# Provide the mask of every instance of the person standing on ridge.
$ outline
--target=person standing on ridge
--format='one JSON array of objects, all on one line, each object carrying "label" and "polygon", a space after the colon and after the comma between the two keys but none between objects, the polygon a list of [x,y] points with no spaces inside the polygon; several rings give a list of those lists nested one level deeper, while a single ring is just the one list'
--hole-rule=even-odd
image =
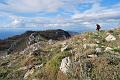
[{"label": "person standing on ridge", "polygon": [[101,27],[99,24],[96,24],[96,30],[99,31],[100,31]]}]

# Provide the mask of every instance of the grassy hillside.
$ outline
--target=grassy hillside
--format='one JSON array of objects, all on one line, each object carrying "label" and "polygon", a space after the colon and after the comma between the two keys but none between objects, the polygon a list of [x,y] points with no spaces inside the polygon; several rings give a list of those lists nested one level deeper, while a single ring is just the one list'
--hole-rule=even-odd
[{"label": "grassy hillside", "polygon": [[[31,45],[31,49],[29,45],[23,52],[18,53],[10,54],[4,57],[0,57],[0,80],[120,80],[120,29],[114,29],[114,30],[95,32],[88,32],[82,33],[78,35],[74,36],[69,39],[62,41],[53,41],[52,43],[46,42],[42,42],[36,43]],[[70,66],[66,68],[69,70],[67,71],[69,72],[65,73],[60,70],[60,66],[62,61],[65,57],[69,57],[71,62]],[[109,34],[110,35],[114,36],[115,39],[111,40],[112,41],[107,41],[106,38]],[[31,50],[32,47],[37,47],[37,50]],[[62,50],[60,49],[65,48]]]}]

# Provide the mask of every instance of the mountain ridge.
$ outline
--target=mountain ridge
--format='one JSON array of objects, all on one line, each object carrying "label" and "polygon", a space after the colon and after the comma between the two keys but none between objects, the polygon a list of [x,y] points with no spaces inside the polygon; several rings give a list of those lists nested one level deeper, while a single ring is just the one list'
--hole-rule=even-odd
[{"label": "mountain ridge", "polygon": [[[36,41],[40,39],[41,40],[42,38],[42,41],[32,43],[22,50],[23,51],[17,52],[12,52],[11,54],[4,56],[0,57],[0,79],[3,80],[17,80],[15,79],[22,80],[119,80],[120,78],[119,73],[120,75],[120,28],[116,29],[110,30],[106,30],[108,31],[102,30],[94,32],[87,32],[72,36],[70,38],[58,41],[52,40],[43,41],[44,40],[41,36],[37,36],[35,40]],[[31,36],[30,40],[34,40]]]},{"label": "mountain ridge", "polygon": [[[24,33],[20,35],[16,35],[12,37],[9,37],[5,39],[0,41],[1,46],[0,44],[0,50],[4,49],[2,50],[8,50],[8,52],[10,52],[14,49],[16,50],[19,49],[18,51],[22,51],[20,49],[22,48],[22,50],[26,47],[27,47],[28,43],[29,44],[28,40],[30,39],[30,35],[33,39],[33,41],[31,41],[31,44],[35,43],[34,37],[35,38],[37,38],[41,36],[41,39],[44,38],[44,40],[50,40],[48,39],[57,40],[63,40],[72,36],[67,32],[63,30],[59,29],[55,30],[51,30],[39,31],[27,31]],[[9,48],[11,47],[11,46],[15,48]],[[18,45],[19,44],[19,46],[15,46]],[[37,40],[40,41],[42,40]]]}]

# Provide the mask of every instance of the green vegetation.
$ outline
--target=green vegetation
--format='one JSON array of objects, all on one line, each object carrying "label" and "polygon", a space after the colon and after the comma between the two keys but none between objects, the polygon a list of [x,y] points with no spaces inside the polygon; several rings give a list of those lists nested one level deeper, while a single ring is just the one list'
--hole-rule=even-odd
[{"label": "green vegetation", "polygon": [[[0,58],[0,80],[24,80],[24,77],[28,70],[34,69],[34,72],[29,75],[27,79],[28,80],[73,80],[83,80],[87,79],[94,80],[120,80],[120,36],[120,29],[116,29],[114,30],[105,31],[95,32],[87,32],[82,34],[76,35],[71,38],[64,41],[57,41],[53,44],[52,45],[47,43],[47,41],[43,43],[42,42],[42,47],[39,47],[39,50],[36,51],[36,53],[30,52],[32,54],[18,54],[20,53],[11,54],[8,56],[4,58]],[[72,66],[70,66],[69,71],[67,74],[65,74],[59,69],[62,59],[66,57],[70,57],[71,63],[72,61]],[[113,35],[114,37],[115,35],[116,40],[108,42],[104,39],[108,36],[108,33]],[[64,45],[68,45],[68,48],[62,52],[61,49],[62,48],[64,47],[63,44],[65,42],[67,43]],[[87,46],[87,48],[84,48],[83,44],[91,44],[93,45],[91,46]],[[100,53],[96,51],[96,48],[101,48],[102,51]],[[106,48],[109,47],[113,50],[110,50],[106,51]],[[95,44],[99,45],[97,46],[92,46]],[[44,64],[41,66],[39,65]],[[93,56],[96,55],[95,57]],[[40,67],[35,67],[38,66]],[[92,54],[92,58],[91,56]],[[24,68],[25,66],[25,70]]]},{"label": "green vegetation", "polygon": [[119,52],[120,54],[120,48],[113,48],[114,53],[115,52]]}]

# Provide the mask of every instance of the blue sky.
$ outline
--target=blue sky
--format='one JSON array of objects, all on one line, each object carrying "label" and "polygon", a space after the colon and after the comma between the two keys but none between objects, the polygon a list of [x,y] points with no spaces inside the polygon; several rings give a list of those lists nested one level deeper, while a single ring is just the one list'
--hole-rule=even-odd
[{"label": "blue sky", "polygon": [[0,0],[0,29],[18,29],[22,28],[27,29],[49,29],[59,29],[59,28],[67,30],[76,30],[85,28],[86,29],[93,29],[95,28],[95,24],[98,23],[105,29],[117,27],[119,24],[120,26],[120,0]]}]

